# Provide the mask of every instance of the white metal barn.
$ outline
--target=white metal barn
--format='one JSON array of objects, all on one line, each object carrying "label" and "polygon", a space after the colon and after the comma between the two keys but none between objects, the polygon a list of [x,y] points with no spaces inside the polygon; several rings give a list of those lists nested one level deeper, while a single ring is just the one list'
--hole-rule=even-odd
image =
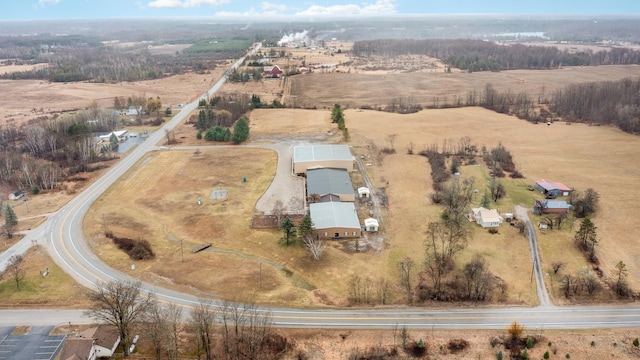
[{"label": "white metal barn", "polygon": [[350,171],[354,171],[354,160],[352,155],[348,146],[344,145],[312,145],[310,146],[297,146],[294,148],[293,165],[293,170],[294,174],[306,174],[308,169],[321,168],[332,168],[343,169]]},{"label": "white metal barn", "polygon": [[323,203],[313,203],[309,205],[310,213],[311,218],[315,226],[316,232],[320,238],[328,239],[355,238],[361,236],[361,226],[355,208],[354,203],[350,202],[325,202]]}]

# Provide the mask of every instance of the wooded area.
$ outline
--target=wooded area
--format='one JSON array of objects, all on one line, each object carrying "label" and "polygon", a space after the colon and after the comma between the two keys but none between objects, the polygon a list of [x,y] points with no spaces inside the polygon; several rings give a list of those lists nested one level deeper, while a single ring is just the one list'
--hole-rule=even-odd
[{"label": "wooded area", "polygon": [[640,63],[640,51],[633,50],[626,48],[613,48],[596,52],[590,51],[572,52],[568,50],[563,51],[551,46],[534,46],[519,44],[501,45],[491,41],[458,39],[423,39],[419,40],[409,39],[402,40],[378,40],[358,41],[354,43],[352,51],[355,56],[364,57],[376,56],[393,57],[410,54],[419,55],[425,55],[439,59],[449,66],[472,72],[479,71],[495,71],[521,69],[550,69],[565,66],[622,65]]}]

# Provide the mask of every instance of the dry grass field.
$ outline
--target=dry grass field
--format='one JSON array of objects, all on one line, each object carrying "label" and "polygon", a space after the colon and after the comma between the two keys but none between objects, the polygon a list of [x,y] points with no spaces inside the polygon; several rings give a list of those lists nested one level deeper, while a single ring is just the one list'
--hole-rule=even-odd
[{"label": "dry grass field", "polygon": [[[633,340],[638,336],[633,331],[612,329],[608,330],[570,331],[527,329],[525,335],[538,337],[539,341],[529,352],[529,359],[543,359],[544,353],[548,351],[551,359],[568,359],[567,354],[573,359],[632,359],[640,356],[640,348],[633,346]],[[316,329],[302,330],[283,329],[282,332],[296,339],[296,345],[293,354],[304,353],[309,360],[332,359],[349,359],[351,355],[359,354],[361,357],[375,349],[392,349],[394,345],[393,330],[344,330],[340,331]],[[491,339],[506,337],[506,331],[492,330],[484,331],[460,330],[456,331],[408,330],[408,343],[422,339],[427,345],[427,358],[447,360],[460,359],[496,359],[497,352],[502,351],[505,359],[509,359],[509,350],[500,345],[492,347],[490,343]],[[467,348],[459,352],[453,352],[448,349],[449,340],[463,339],[468,342]],[[400,329],[395,338],[395,346],[401,348]],[[285,359],[296,359],[300,357],[290,356]]]},{"label": "dry grass field", "polygon": [[[86,289],[77,283],[54,263],[48,255],[45,249],[40,246],[34,246],[24,256],[24,266],[25,276],[18,291],[14,280],[7,274],[0,283],[0,291],[1,297],[0,308],[22,308],[26,307],[39,308],[59,308],[63,303],[66,308],[87,308],[89,303],[83,294]],[[48,268],[49,274],[44,277],[40,273]]]},{"label": "dry grass field", "polygon": [[125,82],[114,84],[91,83],[87,82],[67,83],[53,83],[36,80],[0,80],[0,92],[4,95],[0,99],[0,119],[12,119],[19,124],[31,118],[48,114],[64,112],[75,109],[86,109],[95,99],[101,107],[113,107],[115,97],[145,96],[150,97],[160,96],[164,107],[172,106],[177,111],[176,105],[180,103],[187,103],[196,99],[210,88],[223,74],[225,66],[220,66],[209,74],[198,74],[192,73],[177,75],[155,80],[136,82]]},{"label": "dry grass field", "polygon": [[355,108],[363,106],[387,106],[391,100],[401,99],[428,107],[436,104],[434,99],[438,99],[437,104],[454,103],[455,95],[465,99],[469,91],[482,91],[486,84],[492,84],[495,89],[501,92],[509,90],[513,93],[527,92],[535,101],[543,94],[549,95],[556,89],[572,84],[599,81],[613,81],[628,77],[640,77],[640,65],[624,66],[570,67],[554,70],[517,70],[497,72],[481,72],[471,73],[459,72],[445,73],[419,72],[387,74],[370,74],[353,71],[349,74],[343,72],[335,73],[314,73],[289,77],[291,92],[285,95],[284,102],[295,106],[309,108],[313,107],[328,108],[338,102],[344,107]]}]

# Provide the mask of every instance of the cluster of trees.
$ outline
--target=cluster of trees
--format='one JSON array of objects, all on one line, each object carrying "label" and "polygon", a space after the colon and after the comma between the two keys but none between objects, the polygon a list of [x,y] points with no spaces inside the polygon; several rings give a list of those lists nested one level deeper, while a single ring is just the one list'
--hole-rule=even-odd
[{"label": "cluster of trees", "polygon": [[286,246],[289,246],[291,240],[294,240],[296,236],[300,242],[308,251],[310,255],[314,260],[319,261],[326,250],[326,246],[322,240],[318,236],[315,231],[315,227],[309,214],[306,214],[297,225],[294,222],[289,216],[284,217],[282,221],[279,221],[283,213],[283,208],[282,203],[278,201],[275,206],[274,211],[275,214],[278,218],[278,224],[279,228],[283,233]]},{"label": "cluster of trees", "polygon": [[251,66],[247,68],[234,69],[227,75],[227,79],[231,82],[239,82],[260,81],[262,78],[263,72],[263,68],[251,67]]},{"label": "cluster of trees", "polygon": [[377,304],[382,305],[387,304],[389,300],[390,284],[383,276],[375,280],[368,276],[364,277],[356,273],[351,276],[348,281],[348,297],[351,304],[356,305],[373,305]]},{"label": "cluster of trees", "polygon": [[466,246],[469,234],[460,221],[450,219],[439,222],[433,222],[428,225],[427,234],[425,241],[425,269],[421,272],[416,294],[418,301],[434,300],[439,301],[457,301],[461,300],[476,301],[490,301],[496,289],[500,289],[500,296],[505,297],[507,288],[506,283],[491,273],[484,258],[476,253],[471,260],[463,264],[460,268],[456,268],[455,258]]},{"label": "cluster of trees", "polygon": [[484,147],[481,148],[483,159],[491,171],[493,177],[504,177],[506,172],[510,173],[510,177],[515,178],[523,178],[524,176],[517,170],[511,153],[500,143],[489,151]]},{"label": "cluster of trees", "polygon": [[344,112],[340,104],[335,104],[332,108],[330,117],[332,122],[337,124],[339,129],[342,131],[343,139],[344,141],[348,141],[350,138],[349,130],[346,126]]},{"label": "cluster of trees", "polygon": [[105,132],[117,128],[117,117],[112,113],[102,111],[96,107],[90,106],[88,110],[79,112],[73,115],[62,117],[37,119],[19,127],[12,121],[7,121],[0,129],[0,164],[0,182],[21,190],[30,192],[55,188],[62,179],[77,173],[94,169],[93,164],[99,161],[108,160],[109,156],[102,156],[96,147],[92,132]]},{"label": "cluster of trees", "polygon": [[260,97],[254,94],[253,94],[251,98],[251,109],[262,108],[282,108],[286,107],[284,103],[282,103],[276,99],[273,100],[271,104],[267,103],[261,101]]},{"label": "cluster of trees", "polygon": [[569,85],[562,89],[556,90],[552,95],[550,109],[557,117],[570,122],[583,122],[591,124],[616,126],[623,131],[636,134],[640,133],[640,103],[637,98],[640,91],[640,79],[633,80],[628,78],[623,80]]},{"label": "cluster of trees", "polygon": [[[199,102],[199,111],[197,119],[194,124],[198,131],[196,136],[199,140],[204,136],[205,140],[210,141],[232,141],[237,144],[246,140],[249,136],[249,126],[247,118],[243,114],[250,109],[252,105],[247,94],[231,94],[213,97],[209,99],[201,99]],[[232,125],[234,129],[232,133],[230,129]]]},{"label": "cluster of trees", "polygon": [[[257,310],[257,306],[226,302],[215,304],[209,299],[200,299],[197,305],[190,310],[188,322],[183,322],[182,308],[175,305],[166,305],[159,302],[152,293],[142,291],[140,281],[115,281],[104,283],[99,283],[94,291],[86,293],[93,305],[85,314],[101,323],[113,325],[118,330],[121,339],[120,346],[124,356],[128,356],[134,327],[142,327],[144,336],[152,345],[155,357],[159,360],[164,356],[169,359],[178,359],[180,354],[189,353],[206,360],[219,359],[276,359],[285,351],[291,348],[289,341],[271,328],[271,316],[267,313]],[[188,347],[181,336],[184,331],[194,335],[194,345]]]},{"label": "cluster of trees", "polygon": [[374,40],[356,41],[353,46],[352,51],[354,55],[362,57],[379,56],[392,57],[409,54],[425,55],[439,59],[451,66],[471,72],[478,71],[494,71],[520,69],[548,69],[563,66],[604,65],[640,64],[640,51],[623,48],[615,48],[594,52],[590,50],[574,53],[569,51],[547,46],[531,46],[519,44],[512,44],[508,46],[481,40],[453,39],[414,39],[388,40]]}]

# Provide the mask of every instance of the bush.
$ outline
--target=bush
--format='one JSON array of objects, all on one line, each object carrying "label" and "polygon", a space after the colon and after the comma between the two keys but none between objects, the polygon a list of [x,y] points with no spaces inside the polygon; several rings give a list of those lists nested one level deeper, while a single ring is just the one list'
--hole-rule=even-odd
[{"label": "bush", "polygon": [[526,347],[527,349],[531,349],[533,347],[534,343],[533,339],[529,337],[528,339],[527,337],[526,343]]},{"label": "bush", "polygon": [[427,347],[425,342],[421,339],[417,342],[414,341],[410,346],[410,352],[413,356],[417,357],[421,357],[425,355],[427,352]]},{"label": "bush", "polygon": [[454,354],[463,350],[468,346],[468,342],[464,339],[453,339],[449,341],[448,346],[449,351]]},{"label": "bush", "polygon": [[39,187],[38,186],[34,186],[31,188],[31,192],[33,195],[37,195],[40,191]]},{"label": "bush", "polygon": [[636,347],[640,346],[640,342],[638,338],[635,338],[633,342],[633,345]]},{"label": "bush", "polygon": [[501,349],[497,354],[496,357],[497,355],[497,360],[503,360],[503,353]]},{"label": "bush", "polygon": [[569,353],[568,353],[564,356],[568,359],[572,358],[571,357]]},{"label": "bush", "polygon": [[113,237],[112,240],[117,247],[125,252],[131,258],[135,260],[142,260],[153,259],[155,256],[148,241],[143,239],[136,240],[125,238]]},{"label": "bush", "polygon": [[543,356],[543,357],[545,360],[550,358],[550,356],[549,351],[546,351]]},{"label": "bush", "polygon": [[499,230],[495,228],[491,228],[487,231],[491,234],[496,234],[500,231]]}]

